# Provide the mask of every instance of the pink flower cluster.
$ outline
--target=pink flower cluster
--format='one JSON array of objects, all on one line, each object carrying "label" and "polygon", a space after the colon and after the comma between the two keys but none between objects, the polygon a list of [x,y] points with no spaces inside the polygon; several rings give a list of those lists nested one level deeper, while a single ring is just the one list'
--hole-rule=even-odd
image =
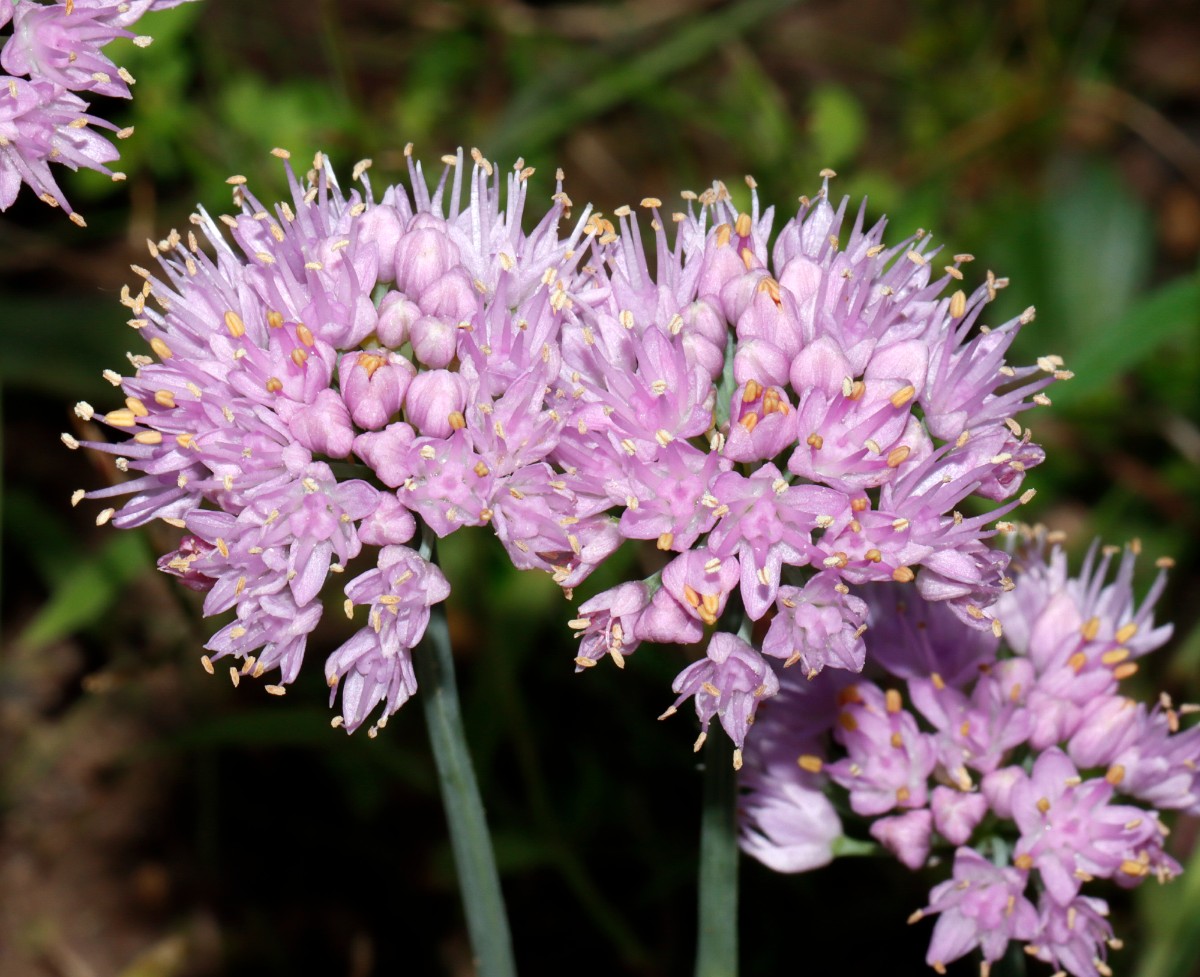
[{"label": "pink flower cluster", "polygon": [[843,829],[830,796],[843,796],[873,838],[913,870],[925,865],[934,849],[954,849],[951,879],[934,887],[927,906],[912,916],[938,915],[926,960],[936,971],[978,947],[987,966],[1002,956],[1011,940],[1023,941],[1027,953],[1077,977],[1111,974],[1104,961],[1114,942],[1104,900],[1084,890],[1096,878],[1131,887],[1152,876],[1164,882],[1181,870],[1164,848],[1163,809],[1200,814],[1200,726],[1180,730],[1180,715],[1165,698],[1151,709],[1122,693],[1120,683],[1138,670],[1137,659],[1166,643],[1172,628],[1154,625],[1151,614],[1165,574],[1139,606],[1131,588],[1135,549],[1127,549],[1110,581],[1112,552],[1091,553],[1080,577],[1069,577],[1061,549],[1045,552],[1043,536],[1018,561],[1014,588],[993,607],[1005,624],[1005,641],[965,627],[944,608],[890,585],[870,592],[866,639],[872,668],[861,677],[832,672],[811,682],[786,675],[779,697],[764,711],[747,750],[741,843],[746,851],[779,871],[802,871],[831,861]]},{"label": "pink flower cluster", "polygon": [[129,99],[134,78],[103,53],[103,48],[116,38],[129,38],[141,48],[152,42],[150,36],[136,35],[130,30],[145,13],[178,5],[184,0],[13,0],[0,0],[0,29],[9,28],[0,55],[0,159],[0,211],[12,205],[23,182],[48,204],[62,207],[78,225],[84,219],[73,211],[50,169],[51,163],[97,170],[121,181],[125,176],[107,167],[120,155],[115,147],[98,129],[109,130],[122,140],[132,133],[88,112],[89,106],[79,93]]},{"label": "pink flower cluster", "polygon": [[[343,192],[321,156],[303,182],[288,168],[293,200],[268,208],[238,184],[235,216],[194,215],[195,231],[151,245],[160,270],[136,269],[144,283],[123,296],[152,355],[131,354],[131,376],[109,375],[126,395],[125,405],[101,415],[82,403],[77,412],[131,437],[121,444],[89,441],[138,477],[79,497],[132,496],[100,517],[125,527],[163,518],[187,533],[161,567],[206,593],[205,613],[236,612],[207,648],[245,661],[237,675],[280,668],[279,691],[296,676],[329,573],[343,573],[365,548],[375,562],[344,585],[347,614],[365,604],[367,624],[326,662],[326,677],[343,691],[340,721],[353,730],[382,702],[384,719],[416,689],[409,655],[448,584],[412,539],[490,525],[518,568],[544,570],[569,593],[625,540],[655,541],[665,566],[647,580],[629,582],[583,603],[577,620],[580,669],[608,655],[619,664],[644,640],[697,643],[730,605],[770,627],[761,648],[725,632],[674,683],[681,700],[693,696],[704,727],[716,715],[740,749],[758,703],[779,688],[769,657],[800,663],[808,676],[828,665],[861,669],[866,605],[851,589],[894,580],[990,633],[990,606],[1007,586],[1005,555],[986,548],[990,522],[1016,505],[1024,472],[1043,456],[1015,419],[1063,370],[1054,356],[1020,369],[1004,360],[1010,342],[1031,313],[989,330],[979,316],[1002,283],[991,276],[969,294],[957,288],[965,255],[936,270],[937,252],[923,233],[895,245],[827,201],[827,186],[787,221],[769,246],[772,219],[751,185],[742,211],[719,183],[671,215],[649,198],[651,260],[632,209],[568,218],[573,205],[559,183],[548,210],[524,229],[530,170],[521,162],[506,176],[475,151],[471,167],[459,151],[432,189],[410,154],[410,189],[392,185],[377,197],[360,163],[361,190]],[[965,516],[957,508],[973,497],[1000,503],[990,514]]]}]

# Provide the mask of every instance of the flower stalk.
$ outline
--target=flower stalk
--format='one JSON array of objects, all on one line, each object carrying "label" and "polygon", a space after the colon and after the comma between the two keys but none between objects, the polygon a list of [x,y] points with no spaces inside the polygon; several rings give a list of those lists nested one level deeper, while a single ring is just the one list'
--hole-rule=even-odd
[{"label": "flower stalk", "polygon": [[738,854],[736,831],[736,772],[729,758],[729,741],[718,733],[707,738],[704,748],[704,787],[702,807],[699,866],[699,891],[696,977],[736,977],[738,956],[737,932],[738,878]]},{"label": "flower stalk", "polygon": [[[743,763],[740,743],[730,758],[726,738],[718,734],[703,739],[703,764],[704,781],[702,805],[698,887],[698,919],[696,977],[736,977],[738,970],[738,910],[737,773]],[[737,635],[743,641],[749,639],[752,624],[736,597],[721,623],[716,637]]]},{"label": "flower stalk", "polygon": [[443,602],[433,606],[427,631],[413,658],[438,775],[439,786],[450,833],[453,855],[475,964],[480,977],[515,977],[516,971],[506,913],[484,809],[466,741],[455,678],[448,624]]}]

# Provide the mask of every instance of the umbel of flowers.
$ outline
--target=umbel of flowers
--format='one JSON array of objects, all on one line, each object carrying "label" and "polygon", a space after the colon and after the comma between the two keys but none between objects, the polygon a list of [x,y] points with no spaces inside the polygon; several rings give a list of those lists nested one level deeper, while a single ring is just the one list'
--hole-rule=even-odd
[{"label": "umbel of flowers", "polygon": [[121,140],[133,134],[89,113],[89,105],[82,96],[130,98],[134,77],[104,54],[103,48],[116,38],[128,38],[141,48],[151,43],[150,36],[134,34],[131,29],[146,12],[178,6],[183,0],[0,0],[0,30],[7,31],[0,54],[0,201],[0,212],[12,205],[23,183],[48,204],[62,207],[76,224],[84,224],[84,218],[72,209],[51,170],[51,163],[96,170],[118,181],[125,177],[107,166],[120,155],[110,139],[97,130],[108,130]]},{"label": "umbel of flowers", "polygon": [[909,920],[937,915],[926,960],[939,974],[952,961],[978,948],[985,973],[1014,940],[1030,955],[1076,977],[1109,977],[1107,951],[1119,947],[1094,881],[1101,878],[1129,888],[1151,877],[1166,881],[1181,870],[1164,848],[1163,810],[1200,814],[1200,726],[1180,731],[1181,714],[1165,696],[1151,707],[1125,695],[1120,684],[1138,670],[1138,659],[1166,643],[1172,628],[1153,625],[1152,608],[1164,584],[1164,572],[1139,606],[1130,587],[1136,547],[1126,549],[1111,580],[1113,550],[1091,551],[1078,578],[1069,575],[1064,554],[1040,533],[1017,561],[1014,588],[993,607],[1005,624],[1004,640],[965,627],[944,605],[927,601],[910,588],[887,585],[865,591],[869,667],[860,675],[830,671],[810,681],[786,671],[779,696],[767,706],[748,746],[742,781],[742,848],[779,871],[803,871],[830,862],[843,830],[834,800],[907,866],[920,869],[935,851],[945,853],[951,878],[933,887],[928,904]]},{"label": "umbel of flowers", "polygon": [[147,351],[130,354],[127,374],[106,373],[126,399],[106,413],[80,403],[76,413],[128,437],[85,444],[116,455],[129,480],[75,498],[130,497],[98,518],[126,528],[162,518],[185,533],[159,566],[205,594],[205,614],[236,613],[207,645],[210,660],[234,656],[233,678],[279,670],[270,690],[281,694],[298,673],[329,575],[340,574],[366,549],[374,563],[344,583],[344,610],[361,628],[325,661],[325,675],[342,705],[334,723],[353,731],[381,704],[377,727],[416,690],[410,654],[450,586],[415,538],[488,525],[518,568],[548,571],[567,594],[626,539],[653,541],[662,554],[662,571],[594,597],[580,607],[578,668],[630,655],[641,641],[699,643],[731,604],[767,628],[760,648],[728,621],[674,684],[680,700],[693,696],[704,729],[717,715],[739,751],[758,704],[780,688],[772,657],[811,677],[828,665],[857,670],[864,664],[865,586],[891,582],[990,636],[1008,557],[985,546],[992,521],[1018,504],[1023,474],[1043,456],[1016,419],[1063,370],[1057,357],[1014,368],[1004,357],[1027,314],[989,330],[979,319],[1002,279],[960,289],[966,254],[944,259],[923,232],[887,246],[883,227],[828,201],[828,180],[769,241],[774,208],[762,209],[751,180],[744,211],[719,183],[669,214],[657,199],[642,200],[652,232],[645,243],[633,209],[574,215],[560,179],[547,211],[531,213],[524,163],[505,174],[473,150],[471,165],[459,150],[432,187],[409,152],[409,184],[375,193],[362,163],[347,194],[319,154],[303,182],[286,163],[292,200],[266,207],[234,176],[234,216],[193,215],[193,229],[150,245],[157,269],[134,268],[142,283],[122,296]]}]

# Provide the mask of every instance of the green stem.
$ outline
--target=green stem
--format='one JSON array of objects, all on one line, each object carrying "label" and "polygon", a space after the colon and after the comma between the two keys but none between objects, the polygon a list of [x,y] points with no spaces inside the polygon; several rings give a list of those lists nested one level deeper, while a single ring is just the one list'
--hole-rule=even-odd
[{"label": "green stem", "polygon": [[[736,830],[737,768],[740,764],[740,752],[734,755],[731,743],[719,727],[712,727],[705,741],[703,761],[704,782],[700,837],[697,953],[695,977],[736,977],[738,970],[738,850]],[[740,600],[735,592],[721,618],[718,629],[735,635],[751,644],[753,623],[745,613]]]},{"label": "green stem", "polygon": [[482,802],[465,737],[454,674],[448,624],[443,603],[431,607],[431,618],[424,638],[414,653],[414,664],[438,774],[470,940],[479,977],[515,977],[516,972],[503,897]]},{"label": "green stem", "polygon": [[736,837],[736,776],[732,763],[731,744],[719,729],[713,729],[706,741],[704,748],[704,786],[700,841],[699,896],[696,977],[736,977],[738,964],[737,934],[738,870],[738,851]]}]

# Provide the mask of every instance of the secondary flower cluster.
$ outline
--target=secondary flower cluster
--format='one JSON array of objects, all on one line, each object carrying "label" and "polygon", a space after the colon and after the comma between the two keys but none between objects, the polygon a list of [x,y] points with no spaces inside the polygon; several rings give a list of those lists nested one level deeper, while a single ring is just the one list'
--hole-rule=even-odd
[{"label": "secondary flower cluster", "polygon": [[[743,211],[719,183],[665,219],[660,201],[649,198],[654,270],[630,207],[617,208],[614,222],[588,209],[572,221],[560,178],[549,209],[524,230],[530,169],[521,162],[506,177],[476,151],[469,169],[460,150],[432,189],[409,154],[410,190],[394,185],[377,198],[360,163],[361,190],[344,193],[320,155],[303,182],[288,168],[293,200],[266,208],[234,177],[236,216],[194,215],[195,231],[150,245],[161,271],[135,268],[144,284],[123,296],[152,355],[131,354],[132,376],[108,375],[126,394],[125,406],[101,415],[82,403],[77,413],[132,436],[121,445],[90,441],[139,477],[81,498],[133,497],[100,517],[125,527],[160,518],[187,530],[180,547],[160,564],[206,594],[205,613],[237,612],[206,647],[245,660],[237,675],[281,669],[277,692],[296,677],[327,578],[371,547],[375,563],[345,584],[347,614],[366,604],[367,624],[325,663],[328,680],[343,689],[340,722],[355,729],[381,701],[384,720],[416,689],[409,655],[448,586],[440,571],[410,544],[419,528],[442,537],[463,527],[490,525],[518,568],[546,570],[568,593],[626,539],[651,540],[672,559],[651,580],[627,583],[581,606],[579,667],[610,655],[619,663],[643,640],[697,642],[734,596],[753,621],[775,614],[761,651],[816,673],[825,665],[862,667],[865,604],[849,588],[900,580],[978,627],[995,627],[987,608],[1006,587],[1006,556],[985,547],[989,521],[1013,507],[1025,470],[1043,457],[1015,419],[1062,370],[1053,356],[1025,369],[1006,364],[1005,351],[1031,313],[989,331],[979,316],[1003,280],[941,295],[962,277],[963,254],[935,273],[936,251],[923,233],[888,248],[882,222],[868,229],[828,202],[826,185],[768,242],[772,220],[751,185]],[[758,702],[778,686],[762,652],[723,632],[675,683],[681,699],[694,694],[704,726],[717,714],[739,748]],[[971,496],[1003,503],[988,515],[965,517],[956,509]]]},{"label": "secondary flower cluster", "polygon": [[0,55],[0,149],[0,211],[11,206],[23,182],[48,204],[63,208],[77,225],[85,222],[71,208],[51,171],[50,163],[97,170],[119,181],[125,177],[106,166],[120,156],[114,144],[96,129],[108,130],[123,140],[133,129],[121,129],[88,112],[89,104],[78,93],[130,99],[134,77],[103,54],[103,48],[116,38],[129,38],[141,48],[151,43],[151,37],[134,34],[131,29],[146,12],[175,6],[187,0],[27,0],[0,0],[0,29],[9,28]]},{"label": "secondary flower cluster", "polygon": [[912,869],[924,866],[934,848],[954,848],[951,878],[932,889],[928,905],[911,919],[938,914],[926,960],[935,970],[979,947],[986,967],[1002,956],[1011,940],[1023,941],[1027,953],[1077,977],[1107,976],[1106,951],[1116,946],[1104,901],[1084,888],[1099,877],[1130,888],[1152,875],[1163,882],[1181,869],[1165,850],[1161,809],[1200,813],[1200,726],[1180,731],[1180,715],[1166,698],[1151,708],[1122,694],[1119,684],[1138,669],[1137,659],[1166,643],[1172,628],[1153,624],[1152,608],[1165,581],[1163,572],[1139,607],[1130,588],[1136,548],[1126,550],[1111,581],[1112,551],[1091,552],[1080,577],[1069,577],[1064,554],[1041,538],[1018,561],[1014,587],[994,607],[1005,623],[1005,640],[967,628],[940,606],[890,584],[868,592],[866,640],[872,668],[860,677],[832,671],[810,682],[785,672],[779,697],[764,711],[747,750],[742,807],[742,845],[747,852],[779,871],[803,871],[829,862],[843,830],[831,796],[869,823],[870,835]]}]

